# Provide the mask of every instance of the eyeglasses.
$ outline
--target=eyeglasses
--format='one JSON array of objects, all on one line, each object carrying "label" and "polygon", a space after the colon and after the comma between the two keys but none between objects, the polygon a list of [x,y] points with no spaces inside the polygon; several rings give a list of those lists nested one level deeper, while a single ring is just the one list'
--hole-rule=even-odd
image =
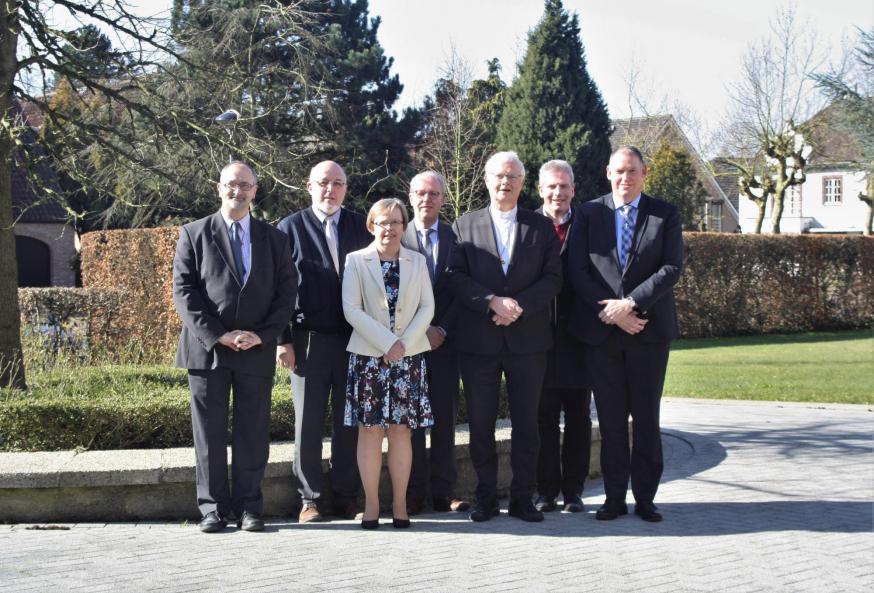
[{"label": "eyeglasses", "polygon": [[403,227],[404,222],[400,221],[383,221],[379,222],[377,221],[373,221],[373,225],[385,230],[389,230],[393,228]]},{"label": "eyeglasses", "polygon": [[237,190],[245,192],[249,191],[255,187],[255,184],[245,183],[247,182],[240,183],[233,182],[229,183],[221,183],[221,185],[227,189]]},{"label": "eyeglasses", "polygon": [[426,197],[431,199],[435,199],[439,198],[442,194],[441,192],[433,191],[419,190],[410,192],[420,198],[424,198]]},{"label": "eyeglasses", "polygon": [[503,181],[506,180],[511,182],[515,182],[523,178],[523,176],[516,174],[496,173],[487,173],[499,181]]},{"label": "eyeglasses", "polygon": [[346,182],[338,180],[327,181],[319,181],[315,182],[321,189],[326,189],[332,185],[337,188],[342,188],[346,186]]}]

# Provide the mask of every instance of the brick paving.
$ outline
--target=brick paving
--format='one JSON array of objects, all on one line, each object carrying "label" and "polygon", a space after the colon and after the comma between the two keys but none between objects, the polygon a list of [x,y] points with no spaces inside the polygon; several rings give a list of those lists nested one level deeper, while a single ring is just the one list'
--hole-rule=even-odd
[{"label": "brick paving", "polygon": [[596,522],[593,514],[603,495],[599,479],[587,485],[585,514],[551,513],[542,524],[527,524],[505,515],[483,524],[471,524],[463,516],[427,513],[416,518],[410,531],[396,531],[385,524],[376,532],[364,532],[352,521],[302,525],[279,519],[269,521],[267,533],[251,534],[231,529],[216,535],[201,534],[195,525],[169,522],[55,525],[53,529],[33,529],[31,525],[0,525],[0,589],[6,593],[34,591],[264,592],[285,591],[500,591],[795,592],[830,591],[870,593],[874,588],[874,450],[874,410],[870,407],[668,399],[662,405],[666,469],[657,501],[666,520],[651,525],[632,515],[609,522]]}]

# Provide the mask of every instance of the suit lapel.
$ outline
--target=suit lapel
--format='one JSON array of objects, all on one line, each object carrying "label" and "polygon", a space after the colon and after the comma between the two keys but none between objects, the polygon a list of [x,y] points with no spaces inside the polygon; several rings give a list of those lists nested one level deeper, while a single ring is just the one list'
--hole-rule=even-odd
[{"label": "suit lapel", "polygon": [[250,265],[248,286],[255,277],[255,274],[260,272],[267,260],[267,239],[264,224],[259,220],[250,217]]},{"label": "suit lapel", "polygon": [[611,247],[611,259],[615,266],[619,276],[621,276],[622,272],[618,251],[617,239],[616,235],[615,206],[613,202],[612,192],[603,198],[605,207],[602,211],[603,227],[608,233]]},{"label": "suit lapel", "polygon": [[412,260],[410,254],[402,246],[398,257],[399,263],[399,277],[398,302],[396,306],[398,305],[405,294],[411,279],[410,277],[412,273]]},{"label": "suit lapel", "polygon": [[445,270],[448,264],[448,260],[454,237],[453,233],[449,225],[442,222],[438,222],[438,249],[437,260],[435,264],[436,268],[434,278],[435,283],[438,281],[443,270]]},{"label": "suit lapel", "polygon": [[494,257],[494,261],[498,269],[502,276],[504,275],[500,254],[497,247],[497,240],[495,235],[495,231],[488,207],[484,209],[480,210],[474,222],[475,235],[482,236],[482,242],[474,241],[479,245],[483,245],[486,251]]},{"label": "suit lapel", "polygon": [[[518,208],[517,211],[514,237],[513,252],[507,271],[507,277],[511,274],[519,258],[521,258],[524,250],[524,246],[530,232],[531,226],[531,221],[528,217],[528,214],[533,214]],[[539,217],[543,214],[537,214]]]},{"label": "suit lapel", "polygon": [[644,194],[641,194],[641,198],[638,204],[638,210],[636,219],[631,251],[626,262],[625,268],[623,271],[623,276],[627,271],[635,258],[640,246],[640,243],[645,232],[649,219],[648,212],[649,214],[650,198]]},{"label": "suit lapel", "polygon": [[210,226],[213,240],[225,264],[229,269],[233,277],[237,282],[240,287],[242,287],[242,280],[238,275],[231,248],[229,234],[221,212],[218,212],[211,217]]},{"label": "suit lapel", "polygon": [[369,247],[362,257],[364,261],[364,265],[367,270],[371,280],[380,288],[387,303],[387,296],[385,290],[385,283],[382,272],[381,262],[378,254],[375,248]]}]

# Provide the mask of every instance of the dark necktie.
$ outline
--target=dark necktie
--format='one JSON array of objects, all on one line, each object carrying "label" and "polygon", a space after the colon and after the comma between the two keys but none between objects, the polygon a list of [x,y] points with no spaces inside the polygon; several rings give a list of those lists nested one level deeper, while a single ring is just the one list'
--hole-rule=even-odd
[{"label": "dark necktie", "polygon": [[242,230],[239,222],[234,222],[231,226],[231,232],[230,236],[233,255],[238,276],[240,283],[243,284],[245,277],[245,268],[242,247]]},{"label": "dark necktie", "polygon": [[621,238],[621,265],[624,270],[627,263],[631,248],[636,216],[636,210],[631,204],[626,204],[621,207],[624,220],[622,227]]},{"label": "dark necktie", "polygon": [[432,229],[425,229],[423,232],[423,247],[430,278],[433,284],[435,273],[435,266],[431,238]]}]

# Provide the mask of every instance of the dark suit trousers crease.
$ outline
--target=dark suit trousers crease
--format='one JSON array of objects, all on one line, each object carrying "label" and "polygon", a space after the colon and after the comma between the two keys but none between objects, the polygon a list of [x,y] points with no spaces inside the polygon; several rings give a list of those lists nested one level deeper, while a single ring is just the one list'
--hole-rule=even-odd
[{"label": "dark suit trousers crease", "polygon": [[460,354],[460,367],[466,399],[470,432],[470,455],[478,480],[476,494],[478,501],[489,502],[496,498],[498,464],[495,439],[495,431],[500,393],[500,380],[502,372],[506,378],[509,406],[512,424],[511,439],[511,458],[512,478],[510,490],[512,499],[531,498],[536,486],[536,471],[539,442],[537,420],[538,403],[546,365],[546,353],[514,354],[505,349],[496,355]]},{"label": "dark suit trousers crease", "polygon": [[[561,492],[566,500],[573,496],[578,496],[582,494],[584,482],[589,473],[592,424],[590,414],[591,393],[589,389],[576,389],[544,388],[541,393],[538,416],[540,443],[537,477],[537,490],[540,495],[553,499]],[[560,425],[560,416],[563,408],[565,422],[562,440]]]},{"label": "dark suit trousers crease", "polygon": [[[596,404],[602,441],[601,462],[606,497],[624,500],[630,479],[635,501],[653,501],[663,470],[663,461],[659,418],[661,398],[669,352],[669,342],[646,342],[615,329],[603,344],[586,347],[586,359]],[[632,447],[629,451],[628,426],[629,414],[633,423]]]},{"label": "dark suit trousers crease", "polygon": [[[225,517],[232,511],[238,518],[245,510],[261,514],[263,507],[261,483],[269,456],[269,444],[270,406],[273,377],[247,374],[223,368],[211,370],[189,370],[190,403],[196,460],[196,486],[198,506],[203,516],[213,510]],[[226,441],[230,392],[233,391],[232,452],[232,483],[228,482]]]},{"label": "dark suit trousers crease", "polygon": [[429,394],[434,423],[430,430],[430,458],[426,452],[425,428],[414,429],[412,436],[413,458],[408,494],[411,498],[424,499],[430,476],[431,496],[452,498],[457,476],[455,453],[455,430],[458,407],[459,381],[458,353],[451,344],[445,342],[440,348],[426,353]]},{"label": "dark suit trousers crease", "polygon": [[[291,385],[295,415],[295,447],[294,470],[298,491],[304,504],[315,503],[331,487],[333,504],[344,504],[356,501],[360,484],[356,458],[357,428],[343,426],[349,354],[346,350],[348,337],[344,336],[302,331],[294,333],[295,369],[291,376]],[[322,469],[322,441],[329,397],[332,409],[331,466],[330,486],[326,482]]]}]

